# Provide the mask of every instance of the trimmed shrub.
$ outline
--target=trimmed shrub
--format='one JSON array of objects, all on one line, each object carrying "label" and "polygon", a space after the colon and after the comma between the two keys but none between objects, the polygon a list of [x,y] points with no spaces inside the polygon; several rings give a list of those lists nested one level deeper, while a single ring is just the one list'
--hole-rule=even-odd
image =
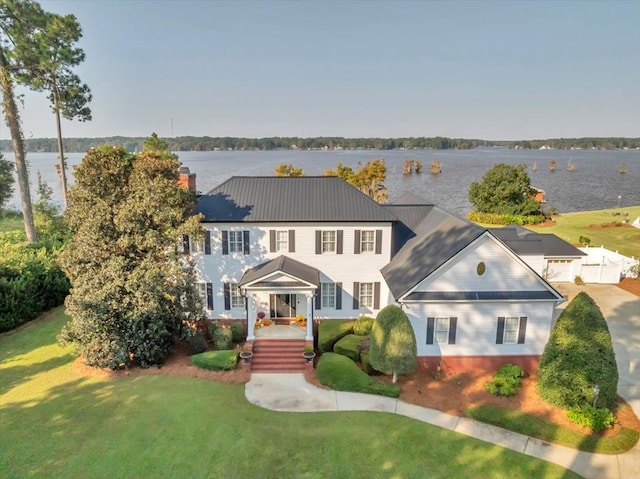
[{"label": "trimmed shrub", "polygon": [[615,403],[618,380],[618,374],[612,342],[607,324],[598,306],[585,292],[580,292],[561,314],[556,323],[541,358],[538,374],[538,390],[542,398],[553,405],[566,408],[594,403],[594,386],[598,384],[599,390],[597,405],[612,409]]},{"label": "trimmed shrub", "polygon": [[333,348],[336,342],[348,334],[352,334],[354,321],[350,320],[323,320],[318,327],[318,348],[321,353],[333,351]]},{"label": "trimmed shrub", "polygon": [[231,323],[230,328],[232,336],[232,339],[233,343],[239,343],[243,342],[245,338],[244,329],[244,328],[241,323],[237,322],[233,322],[235,323]]},{"label": "trimmed shrub", "polygon": [[362,369],[366,374],[371,375],[379,374],[379,372],[375,370],[371,364],[369,351],[368,350],[366,351],[362,351],[360,357],[360,364]]},{"label": "trimmed shrub", "polygon": [[569,409],[567,416],[569,420],[581,426],[591,428],[594,432],[598,432],[611,427],[615,424],[615,415],[607,408],[596,408],[589,404],[584,404],[579,406],[575,406]]},{"label": "trimmed shrub", "polygon": [[208,332],[211,339],[213,340],[215,333],[216,330],[222,327],[222,324],[217,320],[212,320],[208,325]]},{"label": "trimmed shrub", "polygon": [[349,334],[338,341],[334,346],[334,352],[348,357],[354,361],[359,362],[362,349],[361,344],[370,338],[370,337],[353,334]]},{"label": "trimmed shrub", "polygon": [[518,388],[521,384],[521,380],[520,378],[524,376],[524,371],[519,366],[511,364],[503,364],[493,376],[493,380],[486,383],[484,388],[490,393],[499,396],[512,396],[516,394]]},{"label": "trimmed shrub", "polygon": [[187,344],[189,352],[192,355],[196,354],[201,353],[207,350],[207,343],[205,337],[199,332],[192,335],[187,338]]},{"label": "trimmed shrub", "polygon": [[230,328],[220,327],[214,331],[213,341],[215,350],[230,350],[233,344],[232,337],[232,332]]},{"label": "trimmed shrub", "polygon": [[355,322],[353,326],[353,330],[354,334],[362,336],[366,336],[370,334],[373,325],[374,319],[368,316],[360,316]]},{"label": "trimmed shrub", "polygon": [[543,215],[519,215],[509,214],[487,213],[482,213],[477,211],[473,211],[467,214],[467,219],[476,223],[501,225],[518,224],[518,225],[535,224],[543,223],[547,218]]},{"label": "trimmed shrub", "polygon": [[574,279],[574,283],[577,285],[584,285],[584,282],[580,275],[576,275]]},{"label": "trimmed shrub", "polygon": [[406,314],[398,306],[390,305],[382,309],[375,319],[371,333],[370,350],[370,357],[371,365],[377,370],[386,374],[392,374],[394,384],[398,374],[409,374],[415,371],[417,364],[417,346],[414,331]]},{"label": "trimmed shrub", "polygon": [[363,371],[350,359],[345,356],[329,352],[322,355],[318,362],[316,372],[317,377],[321,384],[336,390],[357,392],[381,395],[391,397],[398,397],[401,392],[401,387],[390,385],[374,379],[370,377]]},{"label": "trimmed shrub", "polygon": [[216,371],[231,370],[235,369],[237,367],[238,359],[238,353],[234,350],[219,350],[215,351],[209,351],[194,355],[191,358],[191,364],[197,367],[204,369]]}]

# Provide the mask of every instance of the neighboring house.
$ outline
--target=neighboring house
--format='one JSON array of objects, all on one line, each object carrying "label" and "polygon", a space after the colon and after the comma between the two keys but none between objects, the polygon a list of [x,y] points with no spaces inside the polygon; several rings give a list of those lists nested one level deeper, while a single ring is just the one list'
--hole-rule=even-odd
[{"label": "neighboring house", "polygon": [[[247,341],[255,340],[254,322],[259,311],[271,318],[292,318],[299,314],[317,321],[377,314],[385,305],[396,304],[406,310],[417,337],[419,362],[424,367],[442,366],[460,370],[479,367],[493,368],[508,360],[529,367],[535,364],[546,344],[557,304],[563,301],[562,296],[490,231],[448,213],[415,197],[407,196],[394,204],[380,205],[341,179],[334,177],[234,177],[199,198],[195,212],[202,214],[205,240],[197,244],[186,239],[185,245],[195,262],[209,318],[247,320]],[[306,340],[313,340],[313,321],[307,321]]]},{"label": "neighboring house", "polygon": [[585,253],[553,234],[542,234],[536,233],[517,225],[510,225],[503,228],[491,228],[490,231],[507,245],[536,272],[550,282],[573,282],[576,276],[580,275],[583,258],[587,256]]}]

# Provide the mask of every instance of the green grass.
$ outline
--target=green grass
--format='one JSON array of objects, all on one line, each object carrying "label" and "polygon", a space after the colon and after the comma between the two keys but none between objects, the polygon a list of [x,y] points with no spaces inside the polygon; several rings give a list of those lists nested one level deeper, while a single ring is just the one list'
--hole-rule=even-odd
[{"label": "green grass", "polygon": [[123,377],[116,379],[90,379],[80,375],[72,365],[73,357],[69,348],[58,348],[54,338],[67,319],[60,308],[18,330],[0,337],[0,475],[3,479],[38,477],[61,478],[161,477],[290,478],[456,478],[479,477],[488,478],[572,478],[578,476],[555,465],[401,416],[371,412],[277,413],[254,406],[246,401],[243,386],[218,383],[195,378],[160,376]]},{"label": "green grass", "polygon": [[[603,246],[610,250],[617,251],[622,254],[631,257],[640,257],[640,230],[632,227],[620,227],[612,226],[596,229],[590,229],[589,226],[616,223],[624,220],[624,213],[629,212],[629,221],[633,222],[640,214],[640,206],[628,207],[593,211],[566,213],[554,217],[556,226],[546,227],[526,226],[530,230],[540,233],[551,233],[575,245],[579,245],[579,237],[584,236],[591,239],[591,246],[596,247]],[[615,217],[614,213],[621,213]]]},{"label": "green grass", "polygon": [[336,390],[376,394],[391,397],[398,397],[401,392],[401,388],[393,385],[389,385],[371,377],[359,368],[352,360],[345,356],[335,353],[324,353],[321,357],[318,363],[316,372],[318,380],[324,385]]},{"label": "green grass", "polygon": [[20,231],[24,230],[22,214],[17,212],[5,210],[0,210],[0,232],[16,231]]},{"label": "green grass", "polygon": [[557,444],[563,445],[587,452],[609,454],[618,454],[628,451],[638,442],[639,436],[638,432],[624,427],[615,437],[601,437],[595,434],[585,434],[578,431],[553,424],[531,415],[507,408],[484,405],[466,410],[466,415],[474,419],[491,424],[526,435]]}]

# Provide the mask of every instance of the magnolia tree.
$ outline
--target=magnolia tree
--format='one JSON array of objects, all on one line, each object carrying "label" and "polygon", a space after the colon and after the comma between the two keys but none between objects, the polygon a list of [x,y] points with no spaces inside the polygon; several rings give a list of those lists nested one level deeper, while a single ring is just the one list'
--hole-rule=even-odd
[{"label": "magnolia tree", "polygon": [[178,250],[183,234],[196,234],[200,231],[199,218],[191,215],[195,199],[194,194],[178,186],[179,160],[167,151],[154,150],[132,155],[122,148],[103,147],[89,151],[75,171],[75,184],[70,191],[65,217],[73,235],[61,257],[61,263],[72,285],[72,290],[66,301],[67,313],[73,318],[60,335],[61,342],[73,342],[88,365],[115,368],[134,366],[149,367],[163,362],[175,340],[189,334],[202,309],[193,281],[193,266]]},{"label": "magnolia tree", "polygon": [[417,346],[414,331],[406,314],[398,306],[390,305],[380,311],[374,321],[371,333],[369,358],[373,368],[384,373],[393,375],[392,382],[396,383],[398,374],[409,374],[415,371],[417,363]]}]

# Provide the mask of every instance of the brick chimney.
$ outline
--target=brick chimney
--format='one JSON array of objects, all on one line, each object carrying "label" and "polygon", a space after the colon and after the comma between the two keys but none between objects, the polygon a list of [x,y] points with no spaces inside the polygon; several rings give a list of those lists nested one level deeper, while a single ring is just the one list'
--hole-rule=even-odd
[{"label": "brick chimney", "polygon": [[179,175],[178,184],[183,187],[191,191],[196,192],[196,173],[190,173],[189,167],[180,167],[179,171]]}]

